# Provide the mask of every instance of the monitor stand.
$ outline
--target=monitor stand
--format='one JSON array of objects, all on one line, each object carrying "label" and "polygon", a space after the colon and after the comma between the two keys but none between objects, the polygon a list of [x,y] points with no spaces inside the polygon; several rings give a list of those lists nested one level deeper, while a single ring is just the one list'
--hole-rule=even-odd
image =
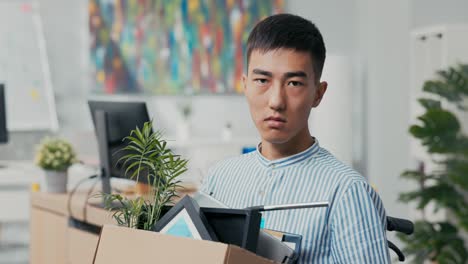
[{"label": "monitor stand", "polygon": [[110,155],[107,143],[108,141],[108,129],[107,122],[108,120],[106,111],[98,111],[95,113],[96,125],[96,131],[98,144],[99,156],[101,167],[101,174],[102,192],[110,195],[111,191],[110,179],[111,175]]}]

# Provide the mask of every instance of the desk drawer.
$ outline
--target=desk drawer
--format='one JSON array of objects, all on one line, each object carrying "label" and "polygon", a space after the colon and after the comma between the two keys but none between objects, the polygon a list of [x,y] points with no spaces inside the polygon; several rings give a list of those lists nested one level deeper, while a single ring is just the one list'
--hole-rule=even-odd
[{"label": "desk drawer", "polygon": [[30,264],[67,264],[67,221],[65,217],[58,215],[42,209],[32,208],[31,211],[30,232],[31,236],[30,243]]}]

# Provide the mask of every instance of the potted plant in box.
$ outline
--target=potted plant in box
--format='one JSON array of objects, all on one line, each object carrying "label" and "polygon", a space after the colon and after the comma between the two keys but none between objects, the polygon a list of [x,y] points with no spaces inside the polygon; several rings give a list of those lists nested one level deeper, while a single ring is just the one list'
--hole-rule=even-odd
[{"label": "potted plant in box", "polygon": [[104,197],[105,207],[112,212],[113,217],[119,225],[134,228],[146,230],[151,230],[156,222],[162,215],[166,206],[170,204],[177,195],[176,188],[180,188],[180,184],[179,176],[187,170],[187,165],[188,161],[173,153],[171,149],[167,146],[167,142],[163,140],[161,132],[152,130],[152,122],[146,122],[143,127],[132,130],[129,136],[125,138],[128,145],[122,149],[130,153],[121,158],[127,168],[126,173],[130,174],[130,177],[138,182],[141,177],[146,177],[146,181],[149,185],[149,190],[148,195],[133,198],[128,198],[118,194],[102,194]]},{"label": "potted plant in box", "polygon": [[68,178],[67,171],[70,166],[77,161],[75,152],[71,144],[64,139],[56,138],[45,138],[38,147],[35,158],[35,164],[45,170],[45,189],[47,192],[58,193],[65,193],[67,190],[67,186]]}]

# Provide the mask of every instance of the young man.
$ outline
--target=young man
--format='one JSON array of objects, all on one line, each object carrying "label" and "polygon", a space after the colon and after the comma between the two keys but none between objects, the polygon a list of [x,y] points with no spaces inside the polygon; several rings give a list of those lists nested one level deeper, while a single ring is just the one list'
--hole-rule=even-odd
[{"label": "young man", "polygon": [[301,255],[298,263],[390,263],[386,237],[386,215],[381,200],[361,175],[339,161],[322,147],[309,131],[308,120],[311,109],[318,106],[327,88],[327,83],[320,80],[325,57],[325,48],[321,34],[314,24],[298,16],[287,14],[280,14],[269,17],[257,24],[248,38],[247,51],[248,72],[243,76],[243,83],[252,118],[261,136],[261,141],[256,151],[234,158],[223,161],[212,168],[203,185],[202,191],[209,193],[215,198],[233,208],[242,208],[258,205],[273,205],[322,201],[328,201],[330,205],[326,208],[300,209],[264,212],[265,228],[303,235]]}]

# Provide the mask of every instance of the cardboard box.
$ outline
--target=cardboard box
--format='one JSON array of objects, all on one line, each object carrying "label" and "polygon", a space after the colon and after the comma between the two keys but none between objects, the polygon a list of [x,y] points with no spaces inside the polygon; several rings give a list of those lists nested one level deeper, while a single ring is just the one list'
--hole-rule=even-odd
[{"label": "cardboard box", "polygon": [[71,227],[68,227],[68,260],[67,264],[75,264],[92,263],[94,258],[95,252],[98,243],[99,235],[94,234]]},{"label": "cardboard box", "polygon": [[114,226],[106,225],[102,229],[93,263],[96,264],[125,264],[132,263],[136,264],[153,263],[160,263],[183,264],[192,263],[215,264],[272,264],[274,262],[261,257],[239,247],[216,242],[177,237],[153,232]]}]

